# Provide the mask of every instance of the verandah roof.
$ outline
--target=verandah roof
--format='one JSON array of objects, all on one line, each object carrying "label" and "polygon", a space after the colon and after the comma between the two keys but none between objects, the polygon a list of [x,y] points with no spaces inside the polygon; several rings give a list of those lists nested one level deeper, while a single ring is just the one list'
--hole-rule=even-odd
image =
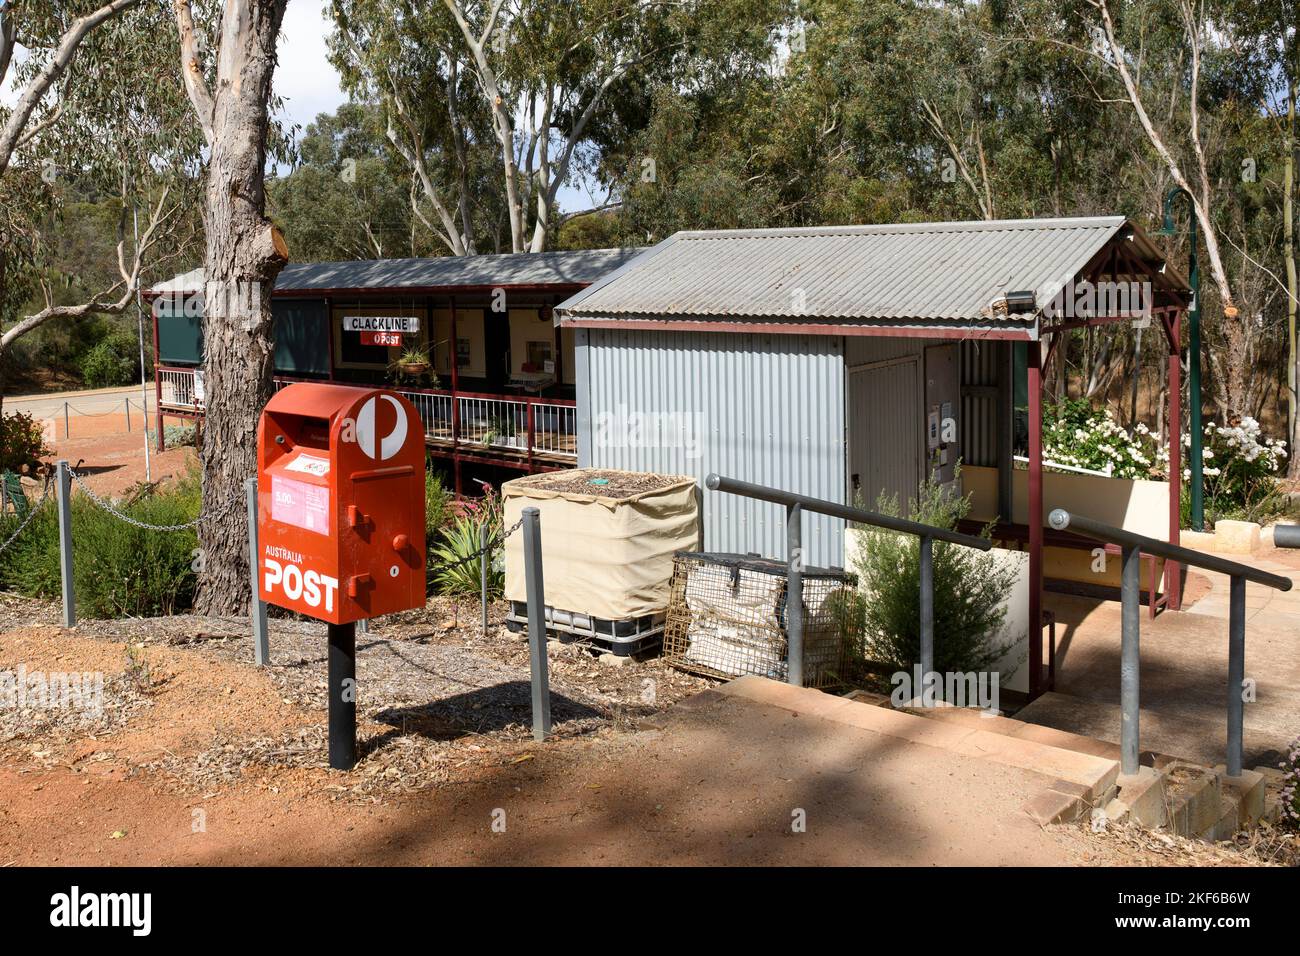
[{"label": "verandah roof", "polygon": [[[346,291],[401,292],[509,287],[571,287],[589,284],[636,257],[643,250],[617,248],[536,253],[369,260],[288,264],[281,272],[274,287],[277,295]],[[154,285],[146,295],[202,292],[203,270],[199,268]]]}]

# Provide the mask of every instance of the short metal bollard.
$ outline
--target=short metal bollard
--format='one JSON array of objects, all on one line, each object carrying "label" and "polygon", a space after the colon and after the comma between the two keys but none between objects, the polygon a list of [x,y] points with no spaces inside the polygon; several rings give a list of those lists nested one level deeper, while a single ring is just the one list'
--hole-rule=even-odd
[{"label": "short metal bollard", "polygon": [[56,483],[58,514],[60,559],[63,612],[63,623],[65,627],[73,627],[76,623],[74,580],[74,564],[71,519],[71,477],[68,462],[61,458],[56,464]]},{"label": "short metal bollard", "polygon": [[540,529],[540,510],[534,507],[523,508],[523,535],[530,658],[531,692],[534,740],[544,741],[551,729],[551,721],[542,560]]},{"label": "short metal bollard", "polygon": [[488,522],[484,521],[480,528],[480,545],[481,609],[481,621],[482,633],[486,636],[488,632],[488,568],[489,558],[487,553],[489,534]]},{"label": "short metal bollard", "polygon": [[267,605],[260,598],[257,578],[259,565],[258,522],[258,480],[255,476],[245,479],[249,548],[249,562],[251,591],[250,614],[253,636],[255,665],[264,667],[269,661],[269,647]]}]

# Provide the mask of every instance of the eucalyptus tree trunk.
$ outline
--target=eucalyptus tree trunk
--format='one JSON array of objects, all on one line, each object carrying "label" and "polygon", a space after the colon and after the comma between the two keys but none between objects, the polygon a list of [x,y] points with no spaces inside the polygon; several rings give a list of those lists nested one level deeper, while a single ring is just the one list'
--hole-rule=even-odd
[{"label": "eucalyptus tree trunk", "polygon": [[182,75],[210,146],[204,219],[206,231],[204,311],[205,421],[201,453],[203,472],[202,508],[208,519],[199,525],[202,562],[197,610],[206,614],[239,614],[247,610],[249,601],[246,523],[241,501],[244,480],[255,473],[257,418],[272,393],[273,353],[271,294],[276,277],[288,258],[283,240],[265,215],[264,172],[268,132],[268,106],[276,57],[276,44],[287,0],[226,0],[219,28],[214,85],[209,90],[199,55],[188,2],[177,0],[176,9],[182,44]]}]

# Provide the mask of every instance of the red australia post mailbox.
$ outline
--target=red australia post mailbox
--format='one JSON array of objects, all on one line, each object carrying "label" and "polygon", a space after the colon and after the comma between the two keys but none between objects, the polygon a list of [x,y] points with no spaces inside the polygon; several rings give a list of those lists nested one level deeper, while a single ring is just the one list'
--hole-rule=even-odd
[{"label": "red australia post mailbox", "polygon": [[267,403],[260,421],[258,445],[258,579],[262,600],[336,625],[423,606],[426,593],[425,556],[425,432],[414,405],[388,390],[297,382],[282,389]]},{"label": "red australia post mailbox", "polygon": [[258,507],[257,576],[260,599],[324,621],[328,624],[329,763],[332,768],[349,769],[356,763],[355,621],[424,606],[426,587],[425,560],[425,431],[415,408],[401,396],[386,390],[297,382],[284,388],[268,402],[260,419],[258,442]]}]

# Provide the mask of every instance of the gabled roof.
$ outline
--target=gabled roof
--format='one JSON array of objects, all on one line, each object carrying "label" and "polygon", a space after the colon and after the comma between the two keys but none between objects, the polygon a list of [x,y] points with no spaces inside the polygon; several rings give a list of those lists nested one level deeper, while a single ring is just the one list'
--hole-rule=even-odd
[{"label": "gabled roof", "polygon": [[[275,294],[387,291],[452,291],[465,288],[484,289],[497,287],[544,286],[572,287],[588,285],[634,258],[642,249],[629,248],[484,255],[310,263],[291,263],[280,272],[275,288]],[[147,291],[151,294],[201,291],[204,271],[200,268],[160,283]]]},{"label": "gabled roof", "polygon": [[567,326],[636,324],[643,319],[675,324],[741,319],[793,325],[894,325],[910,327],[994,326],[1027,329],[1036,325],[1035,314],[989,314],[990,303],[1009,292],[1034,291],[1040,307],[1054,298],[1113,242],[1122,241],[1136,262],[1160,278],[1160,289],[1182,291],[1187,283],[1166,267],[1161,252],[1124,216],[800,228],[679,232],[556,307],[556,318]]}]

